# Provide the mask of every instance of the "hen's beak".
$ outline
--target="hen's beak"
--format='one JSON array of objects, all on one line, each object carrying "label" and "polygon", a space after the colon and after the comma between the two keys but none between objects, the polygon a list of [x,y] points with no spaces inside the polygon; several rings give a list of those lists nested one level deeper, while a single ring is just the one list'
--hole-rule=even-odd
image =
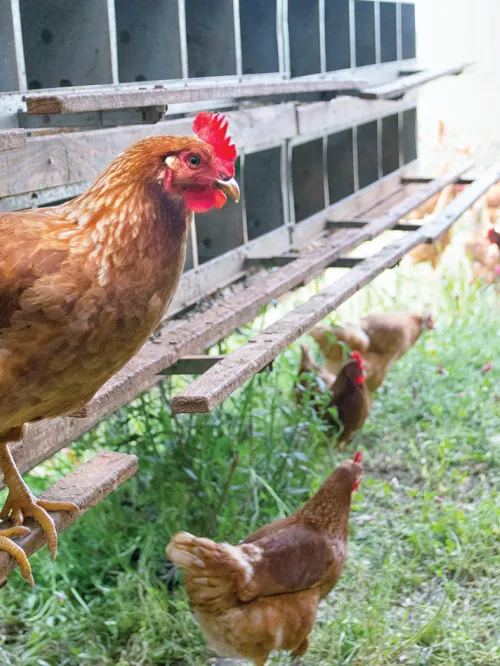
[{"label": "hen's beak", "polygon": [[214,181],[214,187],[221,190],[225,195],[231,198],[236,202],[239,202],[240,198],[240,189],[235,179],[233,178],[227,180],[218,180]]}]

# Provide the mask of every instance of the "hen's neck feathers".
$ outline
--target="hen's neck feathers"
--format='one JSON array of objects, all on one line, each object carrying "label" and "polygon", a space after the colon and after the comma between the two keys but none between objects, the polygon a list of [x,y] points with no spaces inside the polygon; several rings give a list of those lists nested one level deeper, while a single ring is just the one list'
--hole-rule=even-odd
[{"label": "hen's neck feathers", "polygon": [[298,521],[306,522],[316,529],[340,536],[347,537],[352,490],[356,477],[355,468],[350,465],[341,465],[324,483],[315,495],[309,500],[296,512],[295,517]]},{"label": "hen's neck feathers", "polygon": [[160,262],[159,270],[163,269],[163,263],[171,265],[185,260],[185,248],[192,215],[187,209],[182,198],[168,194],[162,188],[162,171],[157,167],[157,173],[144,171],[139,175],[136,161],[126,158],[126,152],[108,167],[92,187],[77,198],[59,208],[71,226],[60,234],[69,241],[71,253],[83,255],[88,263],[94,267],[102,284],[110,282],[117,273],[128,273],[144,261]]}]

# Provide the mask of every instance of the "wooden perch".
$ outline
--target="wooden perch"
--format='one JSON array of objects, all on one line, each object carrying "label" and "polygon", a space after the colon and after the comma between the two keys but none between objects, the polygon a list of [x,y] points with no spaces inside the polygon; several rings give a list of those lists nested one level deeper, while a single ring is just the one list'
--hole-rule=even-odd
[{"label": "wooden perch", "polygon": [[452,75],[460,74],[470,63],[464,63],[452,67],[448,67],[424,70],[420,72],[399,78],[395,80],[361,89],[352,93],[363,99],[372,100],[386,99],[387,100],[399,98],[411,90],[442,77]]},{"label": "wooden perch", "polygon": [[[103,451],[84,464],[68,476],[58,482],[42,493],[40,497],[46,500],[59,501],[71,501],[78,505],[81,510],[77,512],[57,512],[51,513],[58,533],[65,529],[90,508],[102,500],[137,471],[137,456],[107,451]],[[26,519],[24,525],[31,528],[31,533],[13,540],[30,556],[45,545],[45,539],[42,528],[33,519]],[[0,552],[0,579],[10,573],[17,565],[14,559],[4,552]]]},{"label": "wooden perch", "polygon": [[127,86],[115,86],[111,89],[86,92],[58,92],[52,95],[26,95],[26,101],[28,114],[37,115],[105,111],[130,108],[138,108],[210,100],[219,100],[227,98],[245,98],[311,92],[350,90],[366,85],[365,81],[352,79],[344,80],[329,79],[325,77],[317,79],[281,80],[264,83],[220,83],[216,85],[202,85],[165,88],[158,84],[153,87],[135,90]]}]

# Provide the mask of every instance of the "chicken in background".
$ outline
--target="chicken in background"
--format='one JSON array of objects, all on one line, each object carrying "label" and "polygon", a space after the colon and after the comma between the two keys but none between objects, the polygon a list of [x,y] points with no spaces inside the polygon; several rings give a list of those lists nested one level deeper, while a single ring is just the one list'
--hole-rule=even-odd
[{"label": "chicken in background", "polygon": [[295,658],[303,655],[308,647],[308,637],[314,626],[318,604],[338,582],[346,561],[349,517],[353,492],[358,488],[362,471],[362,454],[358,452],[353,459],[343,462],[322,485],[318,492],[291,516],[262,527],[237,546],[215,542],[183,532],[174,535],[167,547],[167,556],[183,571],[185,584],[194,614],[211,648],[220,656],[250,659],[258,666],[264,666],[272,650],[290,651]]},{"label": "chicken in background", "polygon": [[[305,346],[301,345],[302,354],[300,370],[300,386],[296,390],[296,396],[299,403],[304,399],[305,390],[309,389],[312,399],[318,393],[325,393],[330,397],[327,402],[319,404],[312,403],[314,410],[323,412],[328,422],[338,430],[336,437],[339,448],[343,450],[356,431],[361,429],[369,414],[371,407],[371,398],[365,382],[364,360],[360,353],[356,351],[346,354],[347,358],[342,362],[337,375],[331,373],[328,369],[320,368],[313,360],[310,350]],[[309,374],[315,384],[311,387],[310,380],[304,373]]]},{"label": "chicken in background", "polygon": [[402,312],[369,315],[356,324],[349,323],[334,327],[324,323],[318,324],[308,333],[318,344],[325,357],[325,369],[336,375],[342,365],[345,352],[345,346],[362,354],[365,363],[366,385],[370,392],[375,391],[382,383],[387,373],[394,363],[406,353],[416,342],[423,331],[433,329],[434,323],[431,314],[424,316]]},{"label": "chicken in background", "polygon": [[500,248],[490,240],[489,217],[486,196],[478,202],[474,208],[477,222],[476,229],[469,234],[464,246],[467,256],[469,256],[473,263],[473,274],[472,283],[483,282],[486,284],[495,284],[499,280],[500,274]]},{"label": "chicken in background", "polygon": [[234,178],[237,153],[227,134],[225,117],[204,112],[197,115],[192,125],[196,136],[152,136],[135,143],[115,159],[88,190],[73,200],[56,207],[0,214],[0,464],[9,493],[0,518],[11,518],[14,528],[0,531],[0,549],[8,552],[17,560],[26,579],[33,585],[29,562],[23,552],[9,537],[28,530],[21,527],[24,517],[32,517],[42,525],[53,559],[57,549],[57,533],[48,511],[79,510],[72,502],[58,503],[37,500],[24,483],[7,445],[23,438],[26,423],[67,415],[84,416],[86,405],[103,384],[135,355],[161,320],[176,290],[184,266],[188,236],[193,214],[224,206],[228,196],[239,201],[239,188]]},{"label": "chicken in background", "polygon": [[[452,236],[452,228],[450,228],[434,243],[426,243],[419,245],[410,251],[408,255],[413,265],[426,262],[430,262],[435,271],[447,246],[450,244]],[[422,224],[426,224],[436,217],[442,212],[455,196],[455,185],[448,185],[441,191],[435,207],[432,213],[421,220]]]},{"label": "chicken in background", "polygon": [[490,228],[487,235],[490,243],[496,245],[500,250],[500,233],[495,230],[495,228]]},{"label": "chicken in background", "polygon": [[312,395],[316,393],[324,393],[332,387],[336,379],[336,375],[330,372],[326,368],[322,368],[315,362],[310,349],[307,345],[300,345],[301,351],[301,359],[299,369],[299,383],[296,387],[296,396],[299,403],[303,397],[306,390],[309,390]]}]

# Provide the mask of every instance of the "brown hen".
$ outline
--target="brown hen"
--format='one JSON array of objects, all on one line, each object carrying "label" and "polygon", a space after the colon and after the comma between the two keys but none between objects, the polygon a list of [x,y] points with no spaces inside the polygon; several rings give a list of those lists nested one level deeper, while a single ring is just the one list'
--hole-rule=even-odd
[{"label": "brown hen", "polygon": [[[227,124],[221,116],[201,112],[192,125],[198,137],[160,136],[147,138],[131,146],[112,163],[86,192],[63,206],[0,215],[0,466],[10,493],[0,517],[10,517],[19,531],[24,516],[31,516],[42,523],[53,558],[56,552],[57,535],[48,510],[78,510],[72,503],[58,504],[37,500],[23,482],[10,453],[7,443],[22,440],[25,423],[80,412],[107,380],[132,358],[161,320],[176,290],[185,262],[187,238],[193,214],[225,205],[227,194],[238,201],[239,191],[234,176],[235,148],[226,135]],[[0,531],[0,550],[6,550],[19,561],[24,576],[33,584],[28,561],[9,538],[13,532]]]},{"label": "brown hen", "polygon": [[334,327],[322,323],[314,327],[309,333],[318,344],[325,357],[325,366],[328,371],[335,374],[341,366],[345,347],[361,352],[365,361],[366,379],[366,385],[370,392],[375,391],[382,383],[390,367],[410,349],[418,339],[422,331],[433,328],[434,323],[430,315],[424,316],[400,312],[371,315],[361,320],[358,325],[350,324]]},{"label": "brown hen", "polygon": [[357,453],[353,461],[345,461],[330,476],[315,495],[293,515],[265,526],[236,546],[196,537],[186,532],[175,534],[167,548],[168,557],[183,571],[185,584],[194,613],[211,648],[220,656],[239,657],[253,660],[257,666],[263,666],[272,650],[290,650],[294,656],[302,656],[308,648],[308,637],[314,625],[319,601],[327,595],[339,580],[346,560],[349,516],[352,494],[358,487],[361,474],[361,453]]}]

